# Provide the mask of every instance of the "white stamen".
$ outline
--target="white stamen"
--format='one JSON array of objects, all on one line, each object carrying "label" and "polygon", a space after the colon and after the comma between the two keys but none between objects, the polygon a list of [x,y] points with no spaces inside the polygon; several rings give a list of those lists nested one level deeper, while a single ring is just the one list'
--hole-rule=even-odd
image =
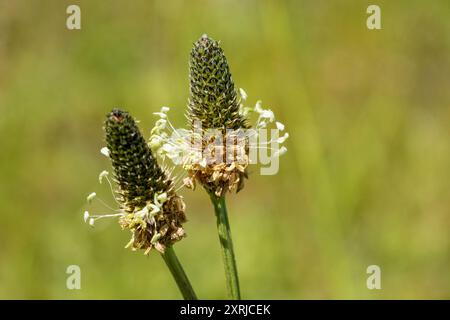
[{"label": "white stamen", "polygon": [[270,119],[269,120],[269,122],[273,122],[274,120],[274,113],[269,109],[265,110],[263,110],[260,116],[262,118]]},{"label": "white stamen", "polygon": [[84,213],[83,219],[84,217],[84,222],[86,223],[89,218],[89,213],[90,212],[86,211]]},{"label": "white stamen", "polygon": [[262,105],[262,101],[259,100],[259,102],[258,100],[255,106],[254,111],[258,113],[262,113],[263,112]]},{"label": "white stamen", "polygon": [[102,184],[103,178],[107,177],[109,174],[109,172],[105,170],[103,171],[99,174],[99,183]]},{"label": "white stamen", "polygon": [[276,126],[278,130],[283,131],[285,128],[284,124],[283,124],[280,122],[276,122]]},{"label": "white stamen", "polygon": [[239,88],[239,92],[241,97],[244,101],[246,100],[248,96],[246,92],[243,90],[245,89]]},{"label": "white stamen", "polygon": [[89,204],[93,202],[92,201],[96,196],[96,194],[97,193],[93,192],[87,196],[87,201]]},{"label": "white stamen", "polygon": [[281,147],[281,148],[274,153],[273,157],[278,157],[286,153],[287,152],[287,148],[284,146]]},{"label": "white stamen", "polygon": [[277,141],[279,143],[283,143],[289,136],[288,132],[287,134],[286,132],[283,136],[278,138]]},{"label": "white stamen", "polygon": [[110,155],[110,152],[108,148],[106,147],[102,147],[100,151],[101,153],[102,154],[107,157],[111,156]]}]

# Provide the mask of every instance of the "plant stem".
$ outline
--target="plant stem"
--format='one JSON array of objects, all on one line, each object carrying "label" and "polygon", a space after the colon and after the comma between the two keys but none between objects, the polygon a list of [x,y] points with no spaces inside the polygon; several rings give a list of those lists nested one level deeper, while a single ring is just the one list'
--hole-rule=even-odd
[{"label": "plant stem", "polygon": [[181,264],[178,259],[172,246],[168,246],[165,250],[165,252],[162,256],[164,260],[175,280],[182,295],[185,300],[197,300],[197,297]]},{"label": "plant stem", "polygon": [[237,268],[233,248],[231,232],[228,217],[225,199],[225,196],[218,197],[213,194],[209,194],[214,207],[217,220],[217,225],[223,260],[227,284],[228,294],[231,299],[236,300],[241,300]]}]

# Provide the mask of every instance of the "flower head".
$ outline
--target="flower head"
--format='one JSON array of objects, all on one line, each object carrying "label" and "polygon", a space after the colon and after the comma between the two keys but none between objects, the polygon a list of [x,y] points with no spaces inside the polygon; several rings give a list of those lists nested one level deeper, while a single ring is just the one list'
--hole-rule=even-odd
[{"label": "flower head", "polygon": [[[116,191],[116,200],[119,205],[119,213],[110,215],[91,216],[86,212],[84,216],[85,220],[89,219],[90,224],[93,225],[95,220],[104,217],[119,216],[119,222],[123,229],[130,229],[132,237],[128,245],[135,249],[144,249],[147,254],[153,247],[163,253],[165,248],[184,237],[185,233],[182,225],[186,220],[184,211],[185,207],[183,200],[175,193],[173,181],[169,178],[166,172],[161,169],[136,124],[135,120],[126,112],[115,108],[108,114],[104,125],[108,155],[112,163],[114,174],[114,180],[118,187]],[[108,180],[108,171],[103,171],[99,177],[100,184],[104,178]],[[95,198],[95,192],[87,197],[90,202]]]},{"label": "flower head", "polygon": [[[244,180],[248,178],[247,168],[250,163],[254,163],[255,150],[271,151],[271,158],[278,157],[286,151],[285,146],[279,151],[278,146],[288,138],[287,132],[282,136],[267,141],[261,131],[267,132],[271,123],[278,132],[284,131],[284,124],[275,121],[275,116],[272,110],[263,107],[259,100],[254,107],[246,107],[247,93],[242,89],[236,91],[226,57],[218,42],[204,35],[194,44],[190,57],[190,93],[187,116],[190,126],[189,130],[179,129],[175,130],[169,120],[168,115],[169,108],[163,107],[160,112],[154,113],[159,117],[153,129],[149,144],[162,158],[169,157],[176,165],[180,165],[188,172],[188,177],[183,180],[185,185],[190,188],[194,188],[198,182],[210,193],[219,197],[224,196],[227,192],[240,191],[244,185]],[[253,130],[249,124],[251,114],[258,116]],[[256,141],[259,137],[264,138],[261,144]]]},{"label": "flower head", "polygon": [[[244,154],[248,148],[244,145],[238,146],[236,142],[226,143],[236,139],[229,132],[248,128],[247,120],[240,112],[240,101],[234,85],[226,57],[218,42],[204,34],[194,45],[190,57],[190,95],[188,107],[188,117],[193,127],[197,124],[201,126],[202,140],[202,150],[206,149],[212,146],[209,151],[210,157],[215,161],[208,161],[204,158],[199,163],[187,163],[185,166],[190,176],[186,181],[187,185],[194,185],[196,180],[209,192],[222,197],[227,191],[240,190],[243,186],[244,180],[247,176],[246,169],[248,162],[245,158],[239,164],[233,156],[235,149],[244,148]],[[207,132],[217,129],[216,133],[221,134],[219,142],[217,135],[206,134]],[[227,159],[224,151],[229,148],[228,156],[233,155]]]}]

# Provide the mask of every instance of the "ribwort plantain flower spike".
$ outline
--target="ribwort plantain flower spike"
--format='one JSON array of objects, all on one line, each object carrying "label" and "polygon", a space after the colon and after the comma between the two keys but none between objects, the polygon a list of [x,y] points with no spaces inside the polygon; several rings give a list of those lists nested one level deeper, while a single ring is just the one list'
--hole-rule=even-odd
[{"label": "ribwort plantain flower spike", "polygon": [[128,229],[133,233],[129,245],[134,249],[143,249],[148,253],[153,247],[164,254],[165,248],[186,236],[182,224],[186,221],[185,212],[185,206],[182,198],[176,195],[172,181],[160,167],[139,130],[134,119],[126,112],[115,108],[107,117],[105,124],[106,142],[114,172],[114,179],[118,186],[118,200],[125,214],[120,219],[121,228]]},{"label": "ribwort plantain flower spike", "polygon": [[106,207],[114,211],[114,214],[92,215],[86,210],[83,216],[84,221],[93,227],[96,220],[111,217],[119,217],[119,222],[123,229],[131,230],[132,236],[126,247],[130,247],[134,250],[143,249],[146,255],[154,248],[159,251],[173,276],[184,298],[189,300],[198,299],[172,247],[174,243],[182,239],[186,235],[182,225],[186,221],[184,201],[175,192],[175,184],[168,174],[158,164],[134,120],[127,112],[115,108],[107,115],[104,126],[107,146],[101,149],[101,153],[111,159],[114,174],[113,178],[118,187],[115,191],[109,178],[109,172],[105,170],[101,172],[98,178],[100,185],[105,180],[107,181],[119,208],[115,210],[110,207],[94,193],[89,194],[87,198],[88,204],[97,199]]},{"label": "ribwort plantain flower spike", "polygon": [[[227,60],[218,42],[204,35],[194,44],[190,58],[190,95],[188,109],[188,116],[194,133],[198,122],[201,126],[201,148],[208,151],[209,157],[203,157],[200,162],[189,163],[186,167],[189,175],[185,182],[186,186],[195,186],[195,181],[199,182],[209,194],[215,210],[229,298],[236,299],[241,299],[237,267],[233,246],[230,226],[225,201],[225,194],[229,191],[240,191],[243,187],[244,179],[247,178],[248,154],[248,145],[245,140],[243,145],[236,140],[240,130],[248,129],[247,120],[240,111],[240,101],[236,92]],[[217,134],[210,134],[211,130],[215,130]]]},{"label": "ribwort plantain flower spike", "polygon": [[[236,137],[229,137],[238,131],[250,128],[245,117],[240,110],[240,99],[236,91],[228,63],[224,53],[218,42],[203,34],[200,39],[195,43],[190,55],[190,95],[188,105],[188,118],[193,129],[197,123],[201,124],[202,134],[202,149],[205,149],[208,144],[217,146],[211,149],[211,157],[219,160],[206,163],[189,163],[185,166],[190,176],[185,180],[186,186],[194,186],[196,180],[210,193],[220,196],[224,195],[227,191],[239,191],[243,188],[244,180],[247,176],[248,155],[248,144],[227,144],[227,141],[236,141]],[[215,137],[207,134],[208,130],[218,130],[223,138],[221,142],[217,141]],[[224,155],[218,153],[227,148],[233,150],[226,155],[231,155],[232,159],[224,159]],[[242,155],[240,159],[236,159],[238,154]]]},{"label": "ribwort plantain flower spike", "polygon": [[[119,206],[115,214],[91,215],[86,211],[83,219],[93,226],[96,220],[108,217],[119,217],[119,222],[123,229],[131,230],[132,236],[127,246],[134,250],[143,249],[147,255],[153,247],[162,254],[170,246],[184,237],[185,233],[182,224],[186,221],[185,212],[185,205],[181,197],[176,194],[174,184],[167,174],[158,164],[134,120],[127,112],[115,108],[107,115],[104,126],[107,147],[102,148],[102,153],[108,156],[111,160],[114,173],[113,178],[117,185],[117,189],[113,194]],[[102,171],[99,176],[99,183],[106,179],[113,190],[108,171]],[[86,199],[90,203],[96,198],[96,193],[91,193]]]},{"label": "ribwort plantain flower spike", "polygon": [[[254,107],[245,106],[248,95],[242,88],[236,91],[225,55],[218,42],[204,35],[194,45],[190,55],[190,95],[188,103],[187,117],[189,121],[189,130],[179,129],[175,130],[168,118],[169,107],[163,107],[160,111],[153,113],[159,118],[152,130],[149,145],[163,159],[167,157],[171,159],[175,165],[181,165],[188,175],[183,181],[186,187],[194,189],[197,183],[203,186],[209,194],[213,194],[218,197],[225,196],[226,192],[239,191],[244,187],[244,181],[248,178],[247,171],[248,164],[255,163],[255,154],[262,149],[272,151],[270,158],[277,158],[286,152],[286,147],[277,148],[290,136],[286,131],[282,137],[277,136],[268,141],[257,142],[257,138],[262,138],[261,131],[270,131],[269,126],[275,127],[280,132],[284,131],[284,125],[276,120],[273,111],[263,107],[261,101],[257,101]],[[253,126],[249,126],[250,118],[255,114],[257,119]]]}]

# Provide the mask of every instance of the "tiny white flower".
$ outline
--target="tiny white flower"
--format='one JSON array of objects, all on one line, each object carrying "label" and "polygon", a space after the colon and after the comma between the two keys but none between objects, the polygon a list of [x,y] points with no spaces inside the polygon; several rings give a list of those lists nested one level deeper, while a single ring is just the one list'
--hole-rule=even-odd
[{"label": "tiny white flower", "polygon": [[280,122],[276,122],[276,126],[278,130],[283,131],[285,128],[284,124],[283,124]]},{"label": "tiny white flower", "polygon": [[263,112],[262,105],[262,101],[259,100],[259,102],[258,100],[255,106],[254,111],[261,114]]},{"label": "tiny white flower", "polygon": [[240,88],[239,87],[239,92],[241,97],[244,101],[246,100],[248,96],[244,89]]},{"label": "tiny white flower", "polygon": [[109,172],[105,170],[103,170],[99,175],[99,183],[102,184],[103,178],[107,177],[109,174]]},{"label": "tiny white flower", "polygon": [[84,214],[83,219],[84,217],[84,222],[87,222],[88,218],[89,220],[89,216],[90,216],[88,211],[85,211]]},{"label": "tiny white flower", "polygon": [[95,222],[94,218],[90,218],[89,221],[89,225],[93,227]]},{"label": "tiny white flower", "polygon": [[261,119],[258,121],[256,126],[260,129],[261,128],[266,128],[267,126],[267,122],[265,118],[263,119]]},{"label": "tiny white flower", "polygon": [[96,193],[94,192],[93,192],[87,196],[87,203],[88,201],[89,205],[96,196]]},{"label": "tiny white flower", "polygon": [[163,113],[167,113],[170,109],[169,107],[165,106],[164,105],[161,109],[162,114]]},{"label": "tiny white flower", "polygon": [[100,149],[101,154],[102,154],[107,157],[111,156],[110,155],[109,149],[106,147],[104,147]]},{"label": "tiny white flower", "polygon": [[277,141],[279,143],[283,143],[289,136],[288,132],[287,134],[286,132],[283,136],[278,138]]},{"label": "tiny white flower", "polygon": [[281,156],[287,152],[287,148],[284,146],[281,147],[281,148],[274,153],[273,157],[277,157]]},{"label": "tiny white flower", "polygon": [[268,109],[267,110],[263,110],[260,115],[261,118],[269,119],[269,122],[273,122],[274,120],[274,112],[273,114],[272,110]]}]

